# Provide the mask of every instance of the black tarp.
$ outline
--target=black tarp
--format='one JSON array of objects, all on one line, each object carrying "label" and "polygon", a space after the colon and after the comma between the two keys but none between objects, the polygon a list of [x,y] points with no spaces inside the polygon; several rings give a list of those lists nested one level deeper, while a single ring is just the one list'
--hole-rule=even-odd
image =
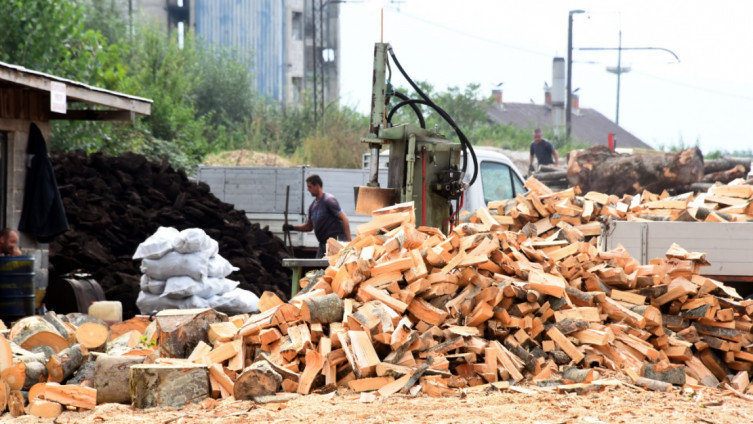
[{"label": "black tarp", "polygon": [[20,231],[32,234],[41,242],[49,242],[56,236],[65,232],[69,227],[53,168],[48,155],[46,143],[40,130],[36,124],[31,124],[27,151],[30,159],[25,186],[22,212],[18,228]]}]

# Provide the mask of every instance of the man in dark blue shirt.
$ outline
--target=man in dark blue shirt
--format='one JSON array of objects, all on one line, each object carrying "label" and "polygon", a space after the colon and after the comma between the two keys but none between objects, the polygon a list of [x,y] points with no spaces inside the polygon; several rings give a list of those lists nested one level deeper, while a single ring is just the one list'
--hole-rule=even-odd
[{"label": "man in dark blue shirt", "polygon": [[326,243],[329,238],[350,241],[351,237],[348,218],[344,213],[337,200],[334,196],[323,191],[323,183],[320,177],[316,174],[312,174],[306,179],[307,189],[315,199],[309,207],[308,218],[307,223],[300,225],[289,225],[282,230],[290,230],[307,232],[313,229],[319,244],[316,258],[322,258],[326,250]]},{"label": "man in dark blue shirt", "polygon": [[557,151],[549,141],[543,138],[543,132],[538,128],[534,130],[534,140],[530,146],[530,150],[529,173],[534,171],[533,161],[535,156],[539,165],[556,164],[559,159]]}]

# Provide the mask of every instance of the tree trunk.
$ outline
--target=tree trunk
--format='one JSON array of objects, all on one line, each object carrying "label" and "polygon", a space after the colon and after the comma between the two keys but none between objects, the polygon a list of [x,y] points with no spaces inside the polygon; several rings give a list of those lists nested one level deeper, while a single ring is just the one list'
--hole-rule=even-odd
[{"label": "tree trunk", "polygon": [[189,403],[199,402],[208,397],[210,392],[208,369],[207,365],[187,365],[143,364],[130,367],[130,389],[133,406],[140,409],[154,407],[169,406],[180,407]]},{"label": "tree trunk", "polygon": [[742,159],[744,158],[736,158],[724,157],[717,159],[709,160],[705,161],[704,166],[704,174],[710,174],[727,170],[732,169],[738,165],[742,165],[745,169],[745,173],[750,172],[751,166],[751,158]]},{"label": "tree trunk", "polygon": [[646,190],[656,193],[679,186],[687,186],[703,179],[703,156],[698,148],[687,149],[676,153],[650,153],[631,155],[613,153],[605,146],[594,146],[586,150],[569,153],[567,178],[571,186],[578,186],[583,193],[594,191],[621,196],[625,194],[636,194]]},{"label": "tree trunk", "polygon": [[101,356],[95,361],[94,382],[94,386],[97,390],[97,403],[118,403],[129,404],[131,401],[131,394],[129,385],[130,371],[130,366],[144,363],[145,356],[127,356],[123,357],[107,356]]},{"label": "tree trunk", "polygon": [[720,182],[725,184],[730,182],[735,179],[740,178],[745,178],[749,171],[742,165],[738,164],[732,168],[726,170],[715,172],[709,173],[705,173],[703,178],[703,182],[710,183]]},{"label": "tree trunk", "polygon": [[265,360],[260,360],[246,368],[237,379],[234,385],[233,394],[236,400],[250,400],[257,396],[271,395],[278,391],[282,383],[282,378]]}]

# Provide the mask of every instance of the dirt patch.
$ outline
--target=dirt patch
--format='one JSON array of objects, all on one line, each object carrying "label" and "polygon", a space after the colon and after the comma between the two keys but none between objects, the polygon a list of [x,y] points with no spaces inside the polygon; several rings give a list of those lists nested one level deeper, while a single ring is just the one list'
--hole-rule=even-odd
[{"label": "dirt patch", "polygon": [[257,152],[249,150],[233,150],[209,155],[204,159],[203,164],[209,166],[280,166],[284,167],[295,166],[298,164],[290,160],[271,153],[261,152]]}]

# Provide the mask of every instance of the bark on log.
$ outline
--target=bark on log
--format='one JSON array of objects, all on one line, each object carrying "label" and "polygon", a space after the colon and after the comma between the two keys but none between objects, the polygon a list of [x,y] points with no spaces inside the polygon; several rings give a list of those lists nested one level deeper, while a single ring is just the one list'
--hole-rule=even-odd
[{"label": "bark on log", "polygon": [[264,360],[260,360],[246,368],[237,379],[234,385],[233,394],[236,400],[250,400],[257,396],[262,396],[274,394],[278,391],[282,383],[282,376],[278,373]]},{"label": "bark on log", "polygon": [[43,382],[47,381],[47,369],[45,368],[45,364],[38,362],[27,362],[26,367],[25,380],[22,389],[27,390],[36,383]]},{"label": "bark on log", "polygon": [[579,186],[582,192],[595,191],[614,195],[635,194],[646,190],[656,193],[678,186],[686,186],[699,181],[703,178],[703,156],[698,148],[687,149],[676,153],[650,153],[631,155],[613,153],[605,146],[594,146],[586,150],[573,152],[568,155],[568,180],[571,186]]},{"label": "bark on log", "polygon": [[636,378],[635,384],[639,386],[644,387],[656,391],[663,392],[667,392],[671,389],[672,385],[668,383],[643,377]]},{"label": "bark on log", "polygon": [[210,396],[210,391],[208,367],[204,365],[184,365],[143,364],[130,367],[130,389],[133,406],[140,409],[163,406],[169,406],[180,407],[189,403],[199,402]]},{"label": "bark on log", "polygon": [[68,384],[73,384],[80,385],[88,387],[93,387],[93,379],[95,367],[95,360],[89,360],[83,363],[80,368],[76,371],[74,375],[68,382]]},{"label": "bark on log", "polygon": [[343,317],[343,302],[337,294],[332,293],[327,295],[312,298],[304,300],[301,310],[303,320],[310,323],[320,323],[324,324],[334,322],[342,321]]},{"label": "bark on log", "polygon": [[724,183],[728,183],[735,179],[740,178],[745,178],[749,171],[742,165],[738,165],[726,170],[705,174],[702,180],[703,182],[712,183],[719,182]]},{"label": "bark on log", "polygon": [[155,319],[157,324],[158,338],[158,345],[163,356],[182,358],[187,358],[201,340],[209,344],[208,333],[209,324],[228,321],[228,316],[212,309],[189,309],[187,310],[165,310],[158,313]]},{"label": "bark on log", "polygon": [[751,166],[751,158],[742,158],[722,157],[724,158],[710,160],[706,160],[704,164],[704,174],[710,174],[731,169],[738,165],[742,165],[747,172],[750,172]]},{"label": "bark on log", "polygon": [[57,353],[68,347],[68,343],[66,339],[61,336],[50,323],[44,320],[39,316],[30,316],[17,321],[10,330],[9,339],[25,349],[30,350],[35,347],[40,346],[51,346]]},{"label": "bark on log", "polygon": [[97,404],[106,403],[118,403],[129,404],[131,401],[131,395],[129,383],[131,366],[143,364],[145,357],[141,356],[127,356],[123,357],[107,356],[101,356],[95,361],[94,382],[94,388],[97,389]]},{"label": "bark on log", "polygon": [[669,367],[656,364],[646,364],[643,368],[643,377],[653,380],[661,381],[667,383],[680,386],[684,385],[686,380],[686,370],[685,366],[678,365]]},{"label": "bark on log", "polygon": [[9,395],[8,404],[8,408],[10,413],[13,417],[17,417],[25,415],[24,400],[23,396],[20,391],[16,390],[12,390]]}]

